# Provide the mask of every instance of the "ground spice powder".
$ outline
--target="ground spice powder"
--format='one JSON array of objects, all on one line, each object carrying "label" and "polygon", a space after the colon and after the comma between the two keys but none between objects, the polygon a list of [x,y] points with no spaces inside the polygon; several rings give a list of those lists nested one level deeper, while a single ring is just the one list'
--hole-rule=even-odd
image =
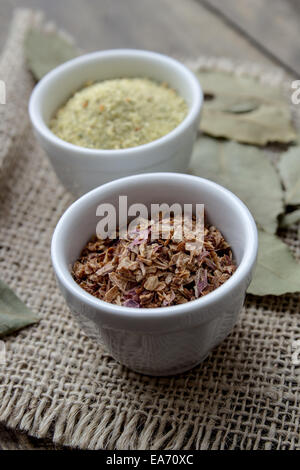
[{"label": "ground spice powder", "polygon": [[160,83],[144,78],[119,78],[100,82],[92,84],[88,83],[84,88],[74,94],[58,111],[50,123],[50,128],[57,136],[66,141],[79,146],[94,149],[123,149],[142,145],[153,141],[165,135],[179,125],[186,116],[188,109],[184,99],[165,83]]}]

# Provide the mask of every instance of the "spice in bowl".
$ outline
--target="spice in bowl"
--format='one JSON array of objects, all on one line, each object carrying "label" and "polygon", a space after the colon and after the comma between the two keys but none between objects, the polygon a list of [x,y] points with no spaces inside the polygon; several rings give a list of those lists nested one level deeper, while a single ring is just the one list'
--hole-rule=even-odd
[{"label": "spice in bowl", "polygon": [[85,291],[102,300],[116,305],[137,308],[152,308],[179,305],[200,298],[211,292],[227,281],[236,270],[236,266],[230,246],[216,227],[205,225],[200,249],[195,249],[195,220],[192,221],[192,230],[179,240],[176,236],[176,217],[172,217],[168,239],[151,237],[151,232],[153,228],[151,221],[144,221],[125,237],[118,235],[116,239],[100,239],[95,236],[84,248],[79,259],[75,263],[72,270],[73,278]]},{"label": "spice in bowl", "polygon": [[156,140],[167,134],[179,125],[187,115],[188,107],[184,99],[165,83],[159,83],[146,78],[122,78],[107,80],[95,83],[87,83],[85,87],[74,94],[56,113],[49,126],[53,133],[63,140],[78,146],[94,149],[124,149],[139,146]]}]

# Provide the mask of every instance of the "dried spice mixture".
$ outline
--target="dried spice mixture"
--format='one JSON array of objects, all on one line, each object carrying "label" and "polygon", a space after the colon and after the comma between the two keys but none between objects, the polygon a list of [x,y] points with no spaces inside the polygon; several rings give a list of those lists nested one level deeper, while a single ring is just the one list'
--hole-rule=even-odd
[{"label": "dried spice mixture", "polygon": [[[196,230],[184,235],[181,241],[177,240],[174,228],[176,224],[176,218],[172,218],[169,237],[152,240],[151,233],[153,226],[147,221],[137,227],[134,233],[128,233],[126,238],[108,239],[103,240],[96,237],[89,242],[83,250],[80,258],[73,266],[72,274],[76,282],[87,292],[100,299],[114,304],[137,308],[141,307],[146,308],[162,307],[180,304],[202,297],[226,282],[237,268],[230,247],[218,229],[213,226],[205,226],[203,241],[199,250],[193,248]],[[192,229],[195,223],[194,219]]]},{"label": "dried spice mixture", "polygon": [[58,111],[50,123],[50,129],[60,138],[70,143],[83,147],[95,149],[123,149],[142,145],[153,141],[165,135],[179,125],[186,116],[188,109],[184,99],[165,83],[158,83],[145,78],[122,78],[108,80],[88,85],[74,94]]}]

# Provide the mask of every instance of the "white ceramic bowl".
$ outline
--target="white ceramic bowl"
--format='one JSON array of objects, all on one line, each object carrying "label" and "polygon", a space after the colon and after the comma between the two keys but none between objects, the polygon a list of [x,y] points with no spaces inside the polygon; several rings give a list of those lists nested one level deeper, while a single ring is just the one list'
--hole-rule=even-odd
[{"label": "white ceramic bowl", "polygon": [[[69,191],[78,196],[106,182],[128,175],[156,171],[176,171],[181,172],[187,169],[198,128],[203,97],[199,82],[192,72],[181,63],[167,56],[147,51],[122,49],[91,53],[81,56],[58,67],[46,75],[37,85],[31,95],[29,106],[29,113],[36,137],[46,152],[59,179]],[[88,80],[96,81],[114,78],[144,76],[159,81],[165,81],[185,99],[189,109],[187,116],[179,126],[162,138],[142,146],[119,150],[97,150],[80,147],[66,142],[54,135],[48,127],[49,121],[59,107],[77,90]]]},{"label": "white ceramic bowl", "polygon": [[[236,322],[238,314],[242,307],[246,290],[249,284],[257,253],[257,232],[255,223],[247,207],[231,192],[211,181],[190,175],[173,173],[156,173],[132,176],[113,181],[95,189],[83,196],[70,206],[57,224],[52,241],[52,263],[62,292],[70,309],[87,334],[100,341],[114,358],[135,371],[151,375],[168,375],[182,372],[200,363],[214,347],[226,337]],[[181,305],[153,309],[120,307],[100,300],[87,293],[74,281],[70,273],[70,267],[79,256],[85,244],[96,231],[96,225],[100,218],[96,216],[96,208],[101,203],[111,203],[118,209],[118,195],[128,195],[128,206],[134,203],[145,203],[149,208],[151,203],[204,203],[208,221],[220,229],[226,239],[231,245],[238,268],[231,278],[223,285],[204,297]]]}]

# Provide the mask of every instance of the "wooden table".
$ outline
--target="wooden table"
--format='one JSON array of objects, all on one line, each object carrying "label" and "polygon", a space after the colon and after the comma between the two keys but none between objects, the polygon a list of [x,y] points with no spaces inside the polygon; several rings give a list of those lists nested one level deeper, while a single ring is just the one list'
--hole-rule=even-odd
[{"label": "wooden table", "polygon": [[[24,6],[45,11],[47,18],[56,22],[58,26],[71,34],[82,49],[88,51],[121,47],[149,49],[168,54],[180,59],[194,59],[201,55],[212,55],[220,57],[230,57],[241,60],[281,66],[296,79],[300,79],[300,53],[298,32],[300,32],[300,2],[296,0],[121,0],[64,0],[64,2],[44,0],[2,0],[0,8],[0,47],[4,45],[14,7]],[[31,438],[22,433],[10,430],[0,424],[0,449],[56,449],[52,442]]]}]

